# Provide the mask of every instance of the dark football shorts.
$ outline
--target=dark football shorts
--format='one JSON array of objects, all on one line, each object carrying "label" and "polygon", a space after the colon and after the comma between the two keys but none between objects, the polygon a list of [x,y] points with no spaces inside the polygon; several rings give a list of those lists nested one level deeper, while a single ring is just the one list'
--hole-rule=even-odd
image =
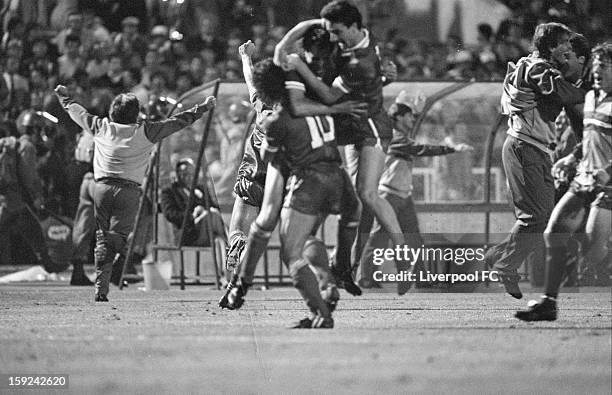
[{"label": "dark football shorts", "polygon": [[575,179],[571,182],[569,190],[576,195],[583,198],[585,203],[585,208],[596,207],[603,209],[612,210],[612,184],[608,183],[606,186],[588,185],[583,185]]},{"label": "dark football shorts", "polygon": [[608,186],[599,192],[591,205],[592,207],[596,207],[608,210],[612,210],[612,186]]},{"label": "dark football shorts", "polygon": [[258,182],[239,175],[234,186],[234,193],[247,204],[257,207],[261,207],[263,200],[264,189],[264,185]]},{"label": "dark football shorts", "polygon": [[291,175],[286,185],[286,193],[283,207],[294,209],[304,214],[315,216],[333,214],[340,214],[345,222],[359,221],[359,201],[357,195],[348,175],[345,170],[335,163],[318,164],[313,168],[304,169]]},{"label": "dark football shorts", "polygon": [[360,146],[376,146],[386,153],[392,137],[393,123],[391,119],[384,111],[381,111],[367,118],[355,118],[345,114],[338,115],[334,117],[336,126],[335,129],[336,140],[338,145],[345,145],[354,144]]}]

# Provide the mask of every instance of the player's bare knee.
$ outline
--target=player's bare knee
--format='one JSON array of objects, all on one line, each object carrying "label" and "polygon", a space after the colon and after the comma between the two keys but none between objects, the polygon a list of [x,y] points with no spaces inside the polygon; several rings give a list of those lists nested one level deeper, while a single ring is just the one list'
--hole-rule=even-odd
[{"label": "player's bare knee", "polygon": [[266,231],[272,231],[276,225],[278,221],[278,215],[269,210],[262,209],[262,210],[254,222],[262,229]]},{"label": "player's bare knee", "polygon": [[366,206],[372,207],[376,202],[378,198],[379,200],[378,190],[367,187],[363,187],[365,188],[359,188],[358,192],[359,198],[360,198],[362,203],[368,205]]},{"label": "player's bare knee", "polygon": [[260,239],[268,239],[271,237],[272,229],[263,226],[256,221],[257,222],[253,222],[250,228],[250,233],[248,234],[252,237]]}]

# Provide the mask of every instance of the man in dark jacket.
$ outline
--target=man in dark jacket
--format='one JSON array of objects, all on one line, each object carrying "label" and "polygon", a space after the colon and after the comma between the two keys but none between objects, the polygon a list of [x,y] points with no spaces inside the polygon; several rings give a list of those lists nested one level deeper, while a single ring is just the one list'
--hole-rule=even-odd
[{"label": "man in dark jacket", "polygon": [[[185,234],[182,245],[191,246],[210,246],[210,237],[208,231],[208,222],[209,220],[214,237],[221,237],[225,239],[225,230],[222,218],[218,208],[217,202],[213,200],[207,188],[198,186],[194,191],[194,199],[192,207],[188,210],[188,219],[186,223]],[[176,167],[176,174],[177,180],[161,191],[161,208],[166,219],[172,224],[175,231],[175,244],[179,242],[181,227],[183,223],[183,217],[189,198],[189,190],[195,171],[195,167],[191,159],[186,158],[178,161]],[[209,211],[204,207],[210,206]]]}]

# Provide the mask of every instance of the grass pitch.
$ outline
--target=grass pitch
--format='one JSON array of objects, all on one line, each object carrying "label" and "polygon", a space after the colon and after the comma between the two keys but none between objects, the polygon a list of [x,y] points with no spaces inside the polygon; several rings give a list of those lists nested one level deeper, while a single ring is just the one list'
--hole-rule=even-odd
[{"label": "grass pitch", "polygon": [[[71,287],[60,284],[0,285],[0,373],[69,374],[69,389],[45,392],[85,394],[138,393],[142,394],[225,393],[267,394],[272,393],[339,393],[514,394],[611,394],[611,338],[612,322],[611,295],[609,291],[562,294],[559,320],[551,323],[522,323],[512,317],[515,310],[525,308],[529,294],[520,302],[502,293],[410,293],[402,297],[389,293],[368,293],[356,298],[343,292],[334,330],[290,330],[284,328],[305,316],[306,310],[295,289],[285,288],[251,292],[241,311],[223,311],[216,307],[221,292],[207,287],[190,287],[186,290],[143,292],[133,285],[122,291],[111,289],[110,303],[94,303],[92,288]],[[0,393],[23,392],[0,389]]]}]

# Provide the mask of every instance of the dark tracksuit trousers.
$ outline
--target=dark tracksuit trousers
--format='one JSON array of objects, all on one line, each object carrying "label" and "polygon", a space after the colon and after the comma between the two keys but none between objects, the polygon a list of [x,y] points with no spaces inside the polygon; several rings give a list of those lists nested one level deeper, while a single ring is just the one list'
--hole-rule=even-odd
[{"label": "dark tracksuit trousers", "polygon": [[549,155],[536,147],[512,136],[507,136],[503,146],[502,155],[502,160],[515,212],[516,221],[507,238],[499,244],[491,248],[486,255],[487,262],[494,264],[494,268],[502,274],[514,276],[521,264],[529,258],[533,262],[543,262],[545,250],[543,234],[553,209],[555,193],[551,170],[552,164]]},{"label": "dark tracksuit trousers", "polygon": [[125,180],[113,179],[102,181],[96,181],[94,197],[95,218],[97,223],[98,229],[104,232],[107,244],[107,251],[104,260],[100,261],[96,258],[96,275],[95,290],[97,294],[108,294],[113,261],[116,254],[124,252],[128,236],[132,230],[138,208],[141,191],[137,184]]}]

